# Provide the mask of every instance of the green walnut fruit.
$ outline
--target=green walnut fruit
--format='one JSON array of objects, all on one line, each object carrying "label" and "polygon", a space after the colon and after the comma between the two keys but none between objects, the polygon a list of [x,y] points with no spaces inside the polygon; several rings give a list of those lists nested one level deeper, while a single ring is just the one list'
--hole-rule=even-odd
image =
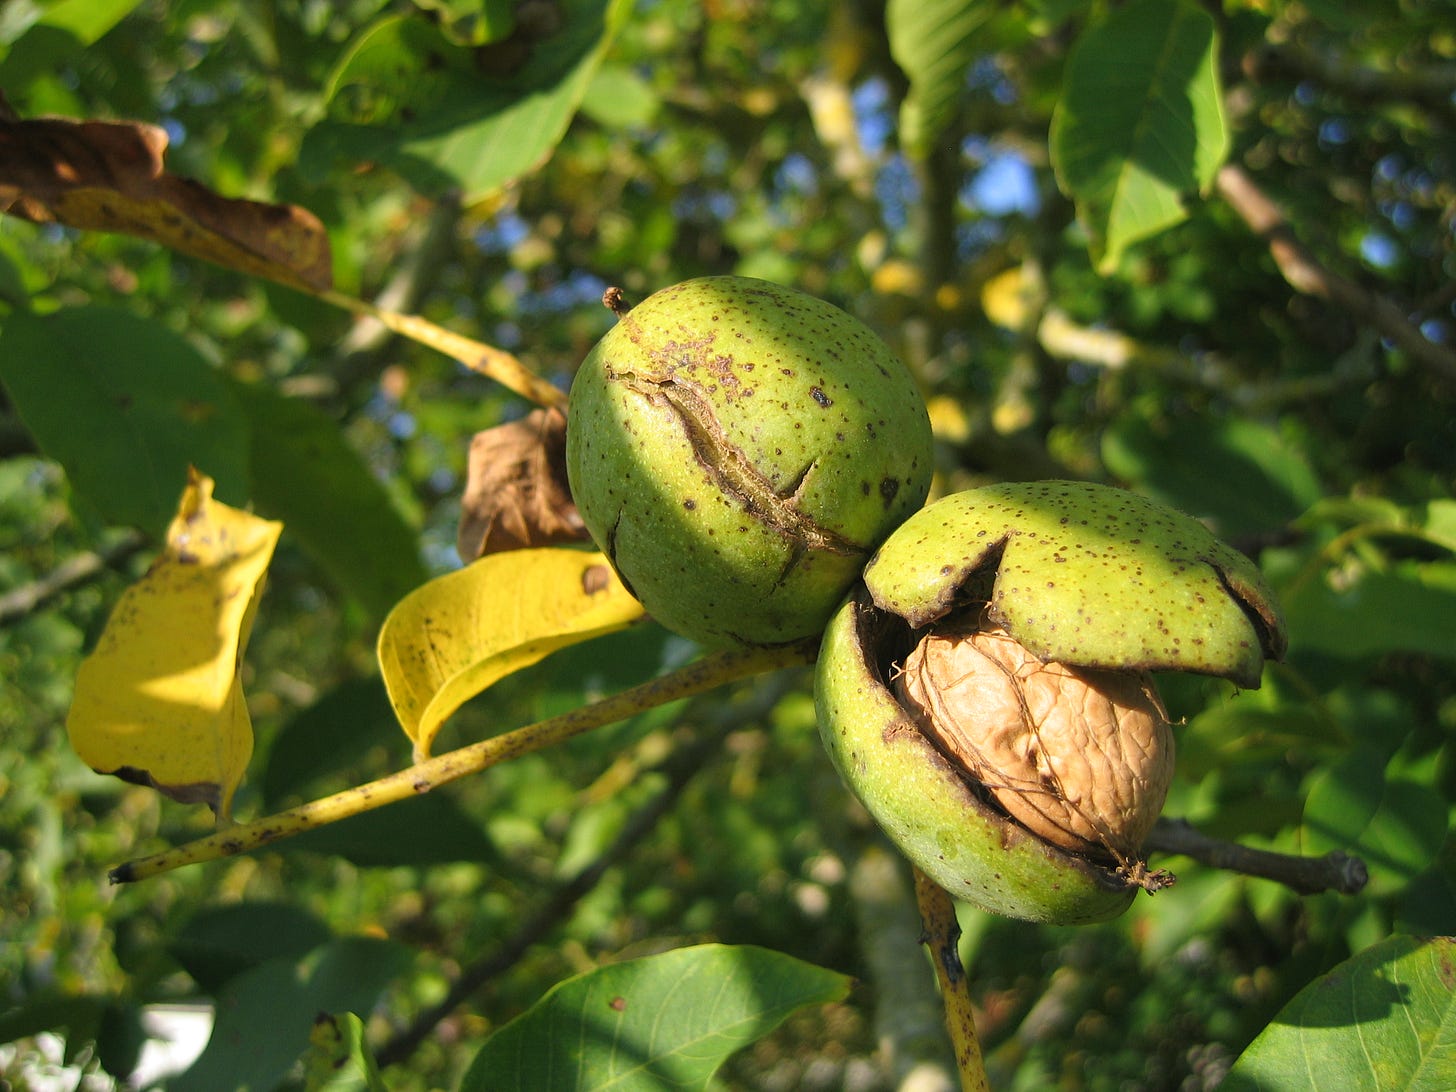
[{"label": "green walnut fruit", "polygon": [[1004,484],[953,495],[920,510],[884,542],[826,631],[815,677],[820,734],[841,776],[887,834],[918,867],[952,894],[992,912],[1029,920],[1067,924],[1104,920],[1125,911],[1138,888],[1154,890],[1171,880],[1147,869],[1140,847],[1162,807],[1173,763],[1173,739],[1150,672],[1181,670],[1228,678],[1243,687],[1257,688],[1265,658],[1283,655],[1284,623],[1256,567],[1189,517],[1121,489],[1076,482]]},{"label": "green walnut fruit", "polygon": [[571,387],[566,448],[569,483],[582,520],[627,586],[659,622],[685,636],[716,646],[777,644],[818,633],[882,539],[925,502],[932,471],[932,440],[926,407],[909,372],[867,327],[841,310],[802,292],[752,278],[707,277],[665,288],[624,313],[585,359]]}]

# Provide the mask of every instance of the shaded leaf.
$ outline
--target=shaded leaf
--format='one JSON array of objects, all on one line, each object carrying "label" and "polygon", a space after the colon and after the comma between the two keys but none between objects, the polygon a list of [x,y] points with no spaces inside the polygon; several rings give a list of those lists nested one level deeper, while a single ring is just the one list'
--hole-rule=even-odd
[{"label": "shaded leaf", "polygon": [[1456,940],[1446,937],[1428,939],[1397,935],[1378,943],[1305,987],[1243,1053],[1220,1087],[1227,1092],[1325,1090],[1337,1074],[1339,1088],[1353,1092],[1444,1092],[1456,1086]]},{"label": "shaded leaf", "polygon": [[145,577],[122,594],[96,647],[79,669],[67,727],[73,749],[93,770],[154,787],[181,803],[207,803],[222,820],[229,816],[233,793],[242,779],[253,745],[251,725],[238,672],[269,562],[282,526],[212,500],[212,480],[193,473],[168,533],[165,548]]},{"label": "shaded leaf", "polygon": [[345,439],[339,424],[307,402],[283,396],[265,385],[236,382],[230,385],[246,416],[250,432],[251,494],[260,512],[285,522],[291,534],[338,585],[377,617],[381,617],[401,598],[428,577],[419,555],[416,534],[405,521],[384,488]]},{"label": "shaded leaf", "polygon": [[[101,37],[138,4],[140,0],[58,0],[45,6],[27,5],[28,11],[17,13],[18,18],[7,18],[5,30],[19,33],[7,49],[0,48],[0,88],[8,88],[14,93],[25,87],[38,77],[54,75],[59,65]],[[17,23],[25,23],[21,32]]]},{"label": "shaded leaf", "polygon": [[416,762],[427,756],[440,725],[463,703],[509,673],[535,663],[553,651],[624,627],[644,615],[640,604],[624,589],[602,554],[568,549],[535,549],[490,555],[458,571],[431,581],[400,602],[385,621],[378,640],[378,660],[395,713],[414,746]]},{"label": "shaded leaf", "polygon": [[522,419],[484,430],[473,436],[468,457],[468,472],[457,539],[457,551],[465,563],[491,553],[589,540],[589,535],[571,497],[565,462],[566,416],[558,409],[538,409]]},{"label": "shaded leaf", "polygon": [[204,466],[222,497],[239,500],[247,496],[248,435],[243,414],[223,380],[190,343],[158,322],[105,306],[68,307],[41,317],[21,310],[8,314],[0,331],[0,379],[41,450],[64,467],[73,489],[108,523],[141,527],[156,537],[164,532],[175,510],[178,485],[187,479],[189,465]]},{"label": "shaded leaf", "polygon": [[1091,235],[1094,260],[1103,273],[1116,267],[1126,246],[1185,219],[1184,195],[1207,190],[1229,147],[1217,74],[1217,37],[1211,16],[1188,0],[1132,0],[1082,35],[1069,60],[1063,92],[1052,120],[1050,153],[1060,187],[1073,199]]},{"label": "shaded leaf", "polygon": [[1362,567],[1303,582],[1284,597],[1293,654],[1315,653],[1340,659],[1353,660],[1395,652],[1407,652],[1450,658],[1456,657],[1456,634],[1451,621],[1456,615],[1456,562],[1400,562],[1381,572]]},{"label": "shaded leaf", "polygon": [[454,800],[441,794],[424,794],[378,810],[368,811],[303,832],[281,844],[282,850],[321,853],[342,858],[359,867],[423,866],[461,861],[492,863],[500,860],[496,848],[479,823],[466,814]]},{"label": "shaded leaf", "polygon": [[924,157],[955,114],[966,85],[966,74],[972,60],[982,51],[975,33],[995,11],[996,5],[988,0],[889,0],[885,13],[886,28],[892,56],[911,83],[900,109],[900,144],[912,156]]},{"label": "shaded leaf", "polygon": [[[340,787],[346,770],[374,748],[398,742],[398,726],[381,678],[375,676],[345,681],[290,718],[271,740],[261,772],[255,774],[254,785],[267,811],[279,811],[302,795],[317,796]],[[325,790],[318,789],[320,781],[332,782]]]},{"label": "shaded leaf", "polygon": [[389,983],[408,969],[412,953],[400,944],[362,937],[332,939],[300,959],[273,959],[230,979],[216,997],[217,1020],[206,1048],[192,1067],[168,1083],[169,1092],[215,1092],[219,1089],[273,1089],[308,1049],[319,1013],[370,1012]]},{"label": "shaded leaf", "polygon": [[1208,522],[1219,536],[1234,539],[1268,533],[1283,528],[1321,498],[1321,486],[1303,452],[1269,425],[1243,419],[1190,414],[1156,422],[1135,414],[1125,414],[1103,434],[1101,450],[1107,469],[1139,490]]},{"label": "shaded leaf", "polygon": [[357,38],[329,81],[329,117],[308,132],[300,153],[304,169],[324,173],[336,162],[381,164],[395,170],[419,191],[433,196],[457,189],[468,206],[536,167],[558,143],[579,106],[602,55],[632,6],[628,0],[561,0],[557,6],[539,9],[548,17],[517,29],[510,39],[476,50],[452,43],[438,27],[415,15],[387,15]]},{"label": "shaded leaf", "polygon": [[35,222],[57,222],[81,229],[119,232],[143,238],[250,275],[272,279],[310,291],[327,290],[333,282],[328,236],[316,216],[298,207],[222,197],[197,182],[165,172],[163,159],[168,140],[162,128],[138,123],[43,119],[0,121],[0,208]]},{"label": "shaded leaf", "polygon": [[216,994],[227,981],[260,964],[277,959],[298,960],[333,937],[329,927],[318,918],[293,904],[250,901],[242,903],[203,908],[164,941],[167,953],[178,962],[204,992]]},{"label": "shaded leaf", "polygon": [[768,1032],[799,1007],[844,999],[851,983],[848,977],[769,950],[748,946],[703,945],[607,966],[558,984],[527,1012],[496,1033],[479,1052],[460,1085],[461,1092],[576,1092],[609,1088],[623,1092],[706,1088],[714,1073],[730,1055]]}]

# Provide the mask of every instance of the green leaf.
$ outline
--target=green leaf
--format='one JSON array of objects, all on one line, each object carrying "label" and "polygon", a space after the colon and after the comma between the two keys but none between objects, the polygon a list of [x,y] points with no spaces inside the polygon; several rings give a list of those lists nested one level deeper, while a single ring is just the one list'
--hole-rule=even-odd
[{"label": "green leaf", "polygon": [[1382,755],[1368,748],[1357,748],[1343,761],[1322,771],[1311,784],[1306,800],[1301,834],[1303,852],[1316,856],[1336,849],[1353,853],[1365,859],[1370,871],[1369,894],[1379,896],[1401,889],[1434,862],[1448,831],[1448,805],[1431,787],[1403,779],[1387,779]]},{"label": "green leaf", "polygon": [[1217,39],[1212,18],[1189,0],[1132,0],[1082,35],[1069,60],[1063,92],[1052,120],[1050,150],[1059,185],[1074,201],[1091,235],[1093,257],[1102,273],[1114,270],[1127,246],[1185,219],[1184,195],[1206,191],[1229,148],[1217,72]]},{"label": "green leaf", "polygon": [[965,88],[967,67],[982,49],[975,33],[995,11],[997,5],[986,0],[889,0],[885,13],[886,27],[892,56],[911,83],[900,109],[900,141],[902,148],[914,157],[925,157],[954,116]]},{"label": "green leaf", "polygon": [[1102,456],[1108,470],[1137,489],[1209,523],[1217,534],[1226,538],[1240,538],[1283,528],[1321,498],[1321,486],[1303,453],[1273,428],[1260,422],[1201,414],[1184,414],[1175,419],[1151,420],[1131,412],[1119,418],[1102,436]]},{"label": "green leaf", "polygon": [[385,808],[362,813],[302,833],[278,846],[285,852],[312,852],[340,857],[359,867],[416,867],[461,861],[496,863],[500,858],[495,846],[483,829],[448,796],[427,793]]},{"label": "green leaf", "polygon": [[582,112],[606,128],[623,128],[646,125],[655,117],[661,104],[660,98],[649,82],[627,65],[606,63],[601,65],[593,74],[586,94],[581,105]]},{"label": "green leaf", "polygon": [[[138,4],[139,0],[61,0],[42,7],[33,4],[15,5],[17,15],[0,21],[0,74],[0,84],[14,97],[38,76],[52,76],[57,68],[102,36]],[[31,15],[37,16],[32,22],[24,22]]]},{"label": "green leaf", "polygon": [[166,951],[194,979],[202,990],[215,995],[229,980],[263,963],[278,959],[297,960],[332,938],[328,925],[294,904],[259,902],[205,908],[193,916],[180,931],[166,941]]},{"label": "green leaf", "polygon": [[159,323],[109,306],[83,306],[62,309],[44,316],[17,311],[6,316],[0,334],[0,380],[41,450],[64,467],[73,488],[107,523],[139,526],[159,539],[169,523],[193,465],[215,481],[218,498],[238,503],[246,499],[248,444],[246,420],[224,381],[191,344]]},{"label": "green leaf", "polygon": [[768,1032],[799,1007],[843,999],[851,985],[848,977],[763,948],[704,945],[607,966],[557,985],[531,1009],[495,1034],[477,1055],[460,1086],[461,1092],[573,1092],[609,1088],[619,1092],[703,1089],[729,1055]]},{"label": "green leaf", "polygon": [[401,945],[369,938],[355,937],[329,941],[300,960],[276,959],[261,964],[230,980],[216,997],[217,1020],[206,1048],[193,1066],[168,1084],[169,1092],[214,1092],[218,1089],[273,1089],[309,1047],[318,1013],[370,1012],[389,983],[408,968],[412,954]]},{"label": "green leaf", "polygon": [[630,0],[562,0],[558,26],[538,38],[500,42],[490,60],[482,60],[473,49],[451,43],[439,29],[416,15],[387,15],[364,32],[341,61],[329,83],[329,118],[308,132],[300,155],[305,171],[323,176],[336,162],[376,162],[394,169],[420,191],[432,195],[459,189],[466,204],[474,203],[536,167],[558,143],[580,104],[604,51],[631,9]]},{"label": "green leaf", "polygon": [[260,513],[283,521],[289,533],[336,583],[376,617],[382,617],[401,598],[428,579],[417,548],[417,538],[384,489],[346,440],[338,423],[307,402],[283,396],[265,385],[234,382],[230,388],[245,413],[250,432],[250,464],[253,498]]},{"label": "green leaf", "polygon": [[[267,811],[277,811],[295,802],[298,796],[317,796],[344,786],[340,781],[349,764],[376,747],[392,744],[398,740],[398,726],[381,678],[373,677],[345,681],[293,716],[271,740],[262,771],[254,780]],[[326,789],[317,787],[325,780],[333,782]]]},{"label": "green leaf", "polygon": [[1220,1087],[1226,1092],[1301,1092],[1326,1092],[1335,1082],[1342,1092],[1443,1092],[1456,1087],[1456,940],[1446,937],[1427,939],[1395,935],[1349,960],[1303,989],[1245,1051]]},{"label": "green leaf", "polygon": [[1284,598],[1293,654],[1315,653],[1345,660],[1358,660],[1387,653],[1404,652],[1456,659],[1456,639],[1451,620],[1456,617],[1456,562],[1400,562],[1383,571],[1362,568],[1331,574],[1330,578],[1305,580]]}]

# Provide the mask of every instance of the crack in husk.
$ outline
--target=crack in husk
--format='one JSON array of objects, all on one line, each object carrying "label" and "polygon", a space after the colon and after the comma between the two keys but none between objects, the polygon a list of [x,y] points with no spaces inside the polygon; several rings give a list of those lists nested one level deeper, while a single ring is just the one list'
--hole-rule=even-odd
[{"label": "crack in husk", "polygon": [[620,372],[612,377],[631,391],[670,410],[682,426],[695,457],[720,491],[741,503],[758,521],[791,542],[791,556],[777,582],[781,583],[807,552],[816,551],[845,556],[867,553],[866,548],[822,526],[798,507],[799,498],[818,460],[810,463],[797,477],[791,488],[780,492],[752,465],[741,450],[727,441],[719,429],[711,406],[692,386],[673,379],[660,380]]}]

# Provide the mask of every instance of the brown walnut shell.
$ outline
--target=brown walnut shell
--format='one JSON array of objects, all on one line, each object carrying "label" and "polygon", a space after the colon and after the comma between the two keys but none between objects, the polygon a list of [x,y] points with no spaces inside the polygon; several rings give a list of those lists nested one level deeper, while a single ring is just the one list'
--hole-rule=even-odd
[{"label": "brown walnut shell", "polygon": [[1081,669],[1038,659],[1004,630],[928,633],[908,655],[894,691],[930,739],[1004,810],[1034,834],[1062,848],[1123,864],[1134,859],[1162,809],[1173,771],[1174,746],[1169,726],[1151,678],[1145,673]]}]

